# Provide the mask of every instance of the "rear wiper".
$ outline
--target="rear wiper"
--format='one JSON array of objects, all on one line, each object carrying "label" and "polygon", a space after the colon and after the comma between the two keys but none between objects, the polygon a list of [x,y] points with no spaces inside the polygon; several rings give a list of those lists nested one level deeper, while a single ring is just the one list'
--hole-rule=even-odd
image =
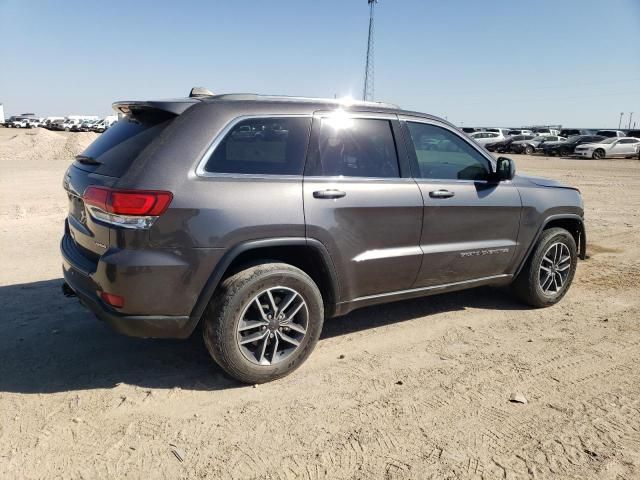
[{"label": "rear wiper", "polygon": [[99,161],[98,161],[94,158],[90,156],[82,155],[76,155],[75,160],[79,162],[85,164],[96,165],[100,165],[103,163]]}]

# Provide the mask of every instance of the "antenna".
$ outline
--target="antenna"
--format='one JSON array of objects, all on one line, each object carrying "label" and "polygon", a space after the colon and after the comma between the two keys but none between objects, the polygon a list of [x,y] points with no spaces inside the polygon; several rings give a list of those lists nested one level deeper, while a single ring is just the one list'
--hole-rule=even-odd
[{"label": "antenna", "polygon": [[374,19],[375,5],[379,0],[367,0],[369,6],[370,12],[367,49],[366,57],[364,82],[363,93],[363,101],[373,101],[374,97],[374,40],[373,36],[374,32]]}]

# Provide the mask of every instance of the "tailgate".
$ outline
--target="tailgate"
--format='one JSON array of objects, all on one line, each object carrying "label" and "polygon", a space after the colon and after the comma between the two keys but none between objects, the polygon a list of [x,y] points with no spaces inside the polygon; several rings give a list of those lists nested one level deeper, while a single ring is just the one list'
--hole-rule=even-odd
[{"label": "tailgate", "polygon": [[74,245],[85,258],[96,262],[116,240],[115,232],[118,228],[95,219],[91,216],[86,208],[82,197],[88,186],[115,187],[120,178],[124,176],[136,160],[162,133],[176,117],[174,113],[145,107],[137,110],[132,109],[128,115],[120,119],[80,154],[66,172],[63,184],[68,197],[68,233]]},{"label": "tailgate", "polygon": [[67,223],[68,233],[74,244],[85,257],[95,262],[104,253],[110,244],[110,228],[96,221],[90,216],[85,208],[82,198],[82,194],[89,185],[111,186],[116,182],[117,178],[94,174],[78,168],[72,165],[66,172],[63,184],[68,198],[68,212]]}]

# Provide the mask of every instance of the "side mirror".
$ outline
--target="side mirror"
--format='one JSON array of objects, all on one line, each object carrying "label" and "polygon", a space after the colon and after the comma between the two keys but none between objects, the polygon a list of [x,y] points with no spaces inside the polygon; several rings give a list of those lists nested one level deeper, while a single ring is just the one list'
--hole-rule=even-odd
[{"label": "side mirror", "polygon": [[515,163],[512,159],[505,157],[500,157],[497,159],[496,168],[495,179],[498,181],[511,180],[515,176],[516,170]]}]

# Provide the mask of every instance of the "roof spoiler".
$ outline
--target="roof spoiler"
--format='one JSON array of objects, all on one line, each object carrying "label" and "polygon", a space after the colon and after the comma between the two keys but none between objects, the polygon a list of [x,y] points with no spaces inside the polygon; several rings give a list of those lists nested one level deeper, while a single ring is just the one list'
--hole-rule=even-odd
[{"label": "roof spoiler", "polygon": [[137,110],[158,110],[174,114],[175,115],[180,115],[190,107],[199,102],[196,98],[181,98],[183,99],[170,100],[148,101],[120,101],[112,104],[112,108],[119,113],[125,115],[129,115]]}]

